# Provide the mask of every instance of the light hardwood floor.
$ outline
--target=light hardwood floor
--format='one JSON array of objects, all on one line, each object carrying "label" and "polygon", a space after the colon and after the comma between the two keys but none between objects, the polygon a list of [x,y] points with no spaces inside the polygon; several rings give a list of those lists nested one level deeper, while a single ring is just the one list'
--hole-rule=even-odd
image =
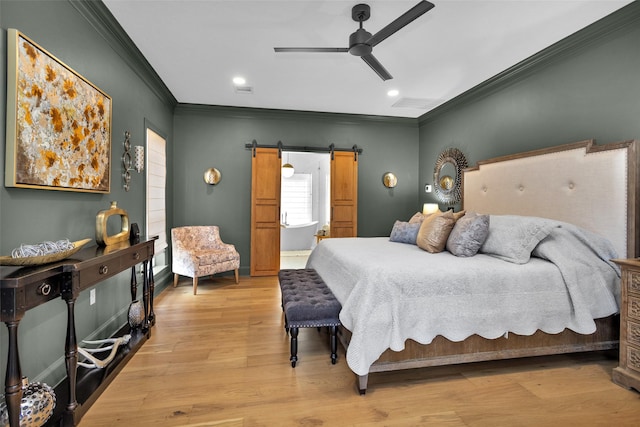
[{"label": "light hardwood floor", "polygon": [[284,331],[277,278],[241,278],[239,286],[229,277],[202,280],[197,297],[193,295],[190,280],[185,277],[175,289],[170,287],[155,300],[157,322],[151,338],[133,358],[82,419],[80,427],[110,426],[491,426],[640,426],[640,394],[620,387],[611,382],[611,371],[618,363],[601,353],[557,356],[422,369],[370,375],[367,396],[357,395],[354,376],[346,365],[342,347],[336,366],[330,363],[327,334],[313,329],[300,330],[299,361],[295,370],[289,364],[289,340]]}]

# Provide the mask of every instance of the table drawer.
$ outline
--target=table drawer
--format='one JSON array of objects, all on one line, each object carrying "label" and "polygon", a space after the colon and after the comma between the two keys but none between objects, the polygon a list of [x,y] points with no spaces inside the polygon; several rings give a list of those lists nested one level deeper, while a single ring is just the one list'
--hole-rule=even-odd
[{"label": "table drawer", "polygon": [[14,320],[16,315],[23,313],[30,309],[38,306],[60,296],[63,280],[62,275],[58,274],[28,283],[20,288],[8,288],[0,290],[0,308],[3,321]]},{"label": "table drawer", "polygon": [[81,290],[93,285],[94,284],[113,276],[121,272],[121,259],[116,257],[116,258],[109,259],[83,268],[78,272],[79,276],[79,280],[78,283],[81,283]]},{"label": "table drawer", "polygon": [[627,304],[627,314],[629,318],[632,318],[640,321],[640,297],[629,295],[628,301]]},{"label": "table drawer", "polygon": [[627,321],[627,343],[640,347],[640,323],[632,321]]},{"label": "table drawer", "polygon": [[632,346],[627,346],[627,367],[636,371],[640,372],[640,349],[636,347]]},{"label": "table drawer", "polygon": [[135,251],[133,251],[121,260],[122,261],[121,268],[125,269],[136,265],[142,262],[143,260],[151,258],[153,254],[151,244],[146,246],[142,247]]},{"label": "table drawer", "polygon": [[640,294],[640,272],[637,272],[633,271],[629,273],[629,277],[628,288],[629,292]]}]

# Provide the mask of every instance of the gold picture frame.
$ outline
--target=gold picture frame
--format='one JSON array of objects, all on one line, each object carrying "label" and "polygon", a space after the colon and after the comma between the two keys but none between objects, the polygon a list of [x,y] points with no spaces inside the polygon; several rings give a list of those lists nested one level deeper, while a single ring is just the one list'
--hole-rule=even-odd
[{"label": "gold picture frame", "polygon": [[110,193],[111,151],[111,116],[112,100],[109,96],[83,77],[16,29],[8,29],[6,154],[5,165],[5,186],[38,189],[103,193]]}]

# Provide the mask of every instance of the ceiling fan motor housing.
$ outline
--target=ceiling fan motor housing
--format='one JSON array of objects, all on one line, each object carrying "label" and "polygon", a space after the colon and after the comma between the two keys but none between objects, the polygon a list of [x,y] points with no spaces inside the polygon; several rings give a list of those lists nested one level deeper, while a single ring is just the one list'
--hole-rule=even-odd
[{"label": "ceiling fan motor housing", "polygon": [[355,56],[362,56],[369,55],[372,51],[372,46],[366,43],[370,39],[372,34],[361,28],[352,33],[349,38],[349,53]]},{"label": "ceiling fan motor housing", "polygon": [[352,9],[352,19],[357,22],[362,22],[368,20],[370,16],[370,6],[366,4],[356,4]]}]

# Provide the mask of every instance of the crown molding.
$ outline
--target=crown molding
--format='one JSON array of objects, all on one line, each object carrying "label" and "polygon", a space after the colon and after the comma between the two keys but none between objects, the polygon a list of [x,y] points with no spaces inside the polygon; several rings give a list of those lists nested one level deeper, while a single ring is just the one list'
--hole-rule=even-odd
[{"label": "crown molding", "polygon": [[197,114],[213,114],[233,118],[243,118],[248,119],[263,118],[289,120],[294,119],[302,119],[328,121],[340,124],[362,124],[362,122],[372,122],[388,124],[413,125],[417,127],[419,121],[415,118],[411,118],[388,116],[365,115],[342,113],[316,112],[311,111],[289,110],[228,106],[182,103],[178,103],[174,110],[174,114],[186,113]]},{"label": "crown molding", "polygon": [[114,49],[155,94],[159,98],[168,104],[172,109],[177,105],[177,100],[153,68],[144,57],[137,47],[111,13],[102,1],[86,0],[67,0],[97,31]]},{"label": "crown molding", "polygon": [[461,106],[481,99],[507,86],[520,81],[550,64],[566,58],[613,33],[621,31],[637,23],[640,19],[640,1],[635,1],[552,45],[457,96],[419,117],[418,121],[420,125],[436,119],[443,114]]}]

